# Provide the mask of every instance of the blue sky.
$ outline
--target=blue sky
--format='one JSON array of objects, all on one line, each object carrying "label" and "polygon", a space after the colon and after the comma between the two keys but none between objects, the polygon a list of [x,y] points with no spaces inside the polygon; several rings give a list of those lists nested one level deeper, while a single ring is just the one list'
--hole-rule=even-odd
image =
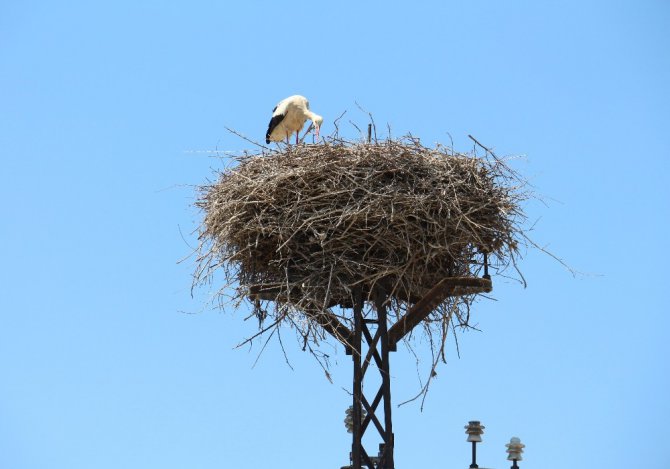
[{"label": "blue sky", "polygon": [[[467,467],[470,461],[463,425],[478,418],[487,426],[479,458],[480,467],[508,468],[503,445],[516,435],[527,445],[523,467],[670,467],[667,448],[670,384],[667,298],[668,189],[670,112],[670,8],[666,2],[336,2],[4,2],[0,9],[0,143],[2,148],[0,234],[0,467],[13,469],[278,467],[289,468],[339,467],[347,462],[350,441],[342,423],[349,400],[351,362],[340,347],[331,346],[333,385],[285,330],[284,341],[293,369],[286,365],[277,341],[272,341],[254,368],[259,348],[235,350],[234,345],[255,330],[240,311],[206,309],[207,290],[189,294],[193,261],[176,262],[189,254],[198,220],[192,185],[205,182],[222,163],[208,151],[245,149],[249,144],[225,131],[225,125],[261,140],[275,102],[295,92],[308,96],[314,110],[325,117],[324,134],[342,112],[361,126],[367,122],[356,101],[396,135],[412,132],[428,143],[453,141],[457,150],[471,150],[470,133],[502,155],[524,155],[516,164],[546,201],[525,207],[535,225],[533,238],[585,274],[574,278],[548,256],[530,249],[521,265],[529,287],[494,277],[494,301],[480,301],[473,312],[480,331],[460,335],[460,360],[451,344],[448,364],[440,368],[422,413],[415,404],[394,409],[397,467]],[[394,403],[412,397],[419,387],[414,359],[402,346],[392,357]]]}]

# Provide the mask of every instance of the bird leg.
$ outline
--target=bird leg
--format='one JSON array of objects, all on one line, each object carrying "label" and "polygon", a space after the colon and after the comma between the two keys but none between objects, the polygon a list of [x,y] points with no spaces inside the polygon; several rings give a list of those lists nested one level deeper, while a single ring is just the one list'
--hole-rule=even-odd
[{"label": "bird leg", "polygon": [[296,145],[300,144],[299,143],[299,131],[296,131]]}]

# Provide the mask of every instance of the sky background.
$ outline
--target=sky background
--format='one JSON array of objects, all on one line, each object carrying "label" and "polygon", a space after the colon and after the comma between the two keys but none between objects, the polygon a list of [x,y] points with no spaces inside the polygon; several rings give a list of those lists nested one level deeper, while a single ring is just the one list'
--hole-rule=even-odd
[{"label": "sky background", "polygon": [[[254,368],[260,347],[233,349],[257,327],[242,311],[207,309],[208,290],[191,292],[192,259],[177,263],[190,254],[201,215],[193,208],[195,185],[206,182],[223,163],[214,157],[214,150],[239,151],[251,145],[226,131],[226,126],[262,141],[273,106],[287,95],[302,93],[325,119],[323,133],[331,133],[333,120],[347,109],[346,119],[364,127],[368,119],[355,103],[372,112],[381,128],[388,122],[395,136],[411,132],[428,144],[453,141],[456,150],[471,151],[470,133],[501,155],[522,155],[514,167],[528,177],[546,203],[529,203],[526,210],[535,226],[532,237],[582,273],[575,278],[552,258],[531,249],[520,264],[529,287],[494,276],[494,301],[479,301],[472,315],[480,331],[460,335],[460,359],[452,342],[421,413],[418,402],[393,409],[397,468],[468,467],[470,453],[462,426],[477,418],[487,427],[478,460],[480,467],[508,468],[504,444],[517,435],[527,446],[522,467],[554,469],[566,466],[592,468],[669,467],[670,359],[667,272],[670,129],[670,4],[662,1],[466,2],[156,2],[10,1],[0,4],[0,460],[2,469],[338,468],[348,462],[350,439],[341,420],[350,401],[351,362],[341,347],[330,345],[333,385],[287,329],[282,337],[293,369],[287,366],[278,343],[272,340]],[[402,346],[391,358],[394,404],[412,397],[420,388],[414,358]],[[341,131],[356,139],[356,129],[346,122]]]}]

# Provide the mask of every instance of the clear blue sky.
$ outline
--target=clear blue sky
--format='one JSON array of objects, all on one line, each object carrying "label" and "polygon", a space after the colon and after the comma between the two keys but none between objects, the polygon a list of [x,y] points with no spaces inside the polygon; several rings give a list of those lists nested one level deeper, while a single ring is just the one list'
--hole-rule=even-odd
[{"label": "clear blue sky", "polygon": [[[487,427],[480,450],[480,467],[506,468],[504,445],[515,434],[528,446],[523,467],[551,469],[567,467],[670,467],[668,420],[670,416],[670,320],[667,296],[670,123],[670,6],[664,1],[468,2],[118,2],[57,2],[7,1],[0,6],[0,206],[0,467],[9,469],[280,468],[337,468],[346,463],[350,442],[342,422],[349,398],[351,363],[341,348],[332,347],[334,385],[327,382],[318,366],[285,331],[284,342],[294,370],[289,369],[274,340],[253,369],[258,350],[232,350],[255,326],[241,312],[204,310],[207,291],[190,296],[192,262],[176,263],[189,254],[198,220],[191,185],[204,182],[220,164],[207,150],[242,150],[249,145],[224,130],[226,125],[261,140],[275,102],[295,92],[309,96],[313,109],[325,117],[324,133],[341,112],[363,126],[367,117],[354,106],[357,101],[398,135],[411,131],[428,143],[453,139],[456,149],[471,150],[470,133],[502,155],[526,155],[517,165],[547,202],[526,207],[536,225],[533,237],[586,275],[574,278],[549,257],[530,250],[521,265],[529,288],[494,277],[494,301],[481,301],[473,312],[480,331],[460,336],[460,360],[451,344],[448,364],[439,369],[423,414],[415,404],[394,409],[397,468],[468,467],[470,454],[462,425],[479,418]],[[403,347],[392,356],[394,402],[411,398],[419,386],[412,356]]]}]

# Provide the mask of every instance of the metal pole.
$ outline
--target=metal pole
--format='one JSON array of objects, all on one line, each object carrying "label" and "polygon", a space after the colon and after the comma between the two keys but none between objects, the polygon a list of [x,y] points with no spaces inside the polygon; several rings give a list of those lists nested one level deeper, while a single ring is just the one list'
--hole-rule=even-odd
[{"label": "metal pole", "polygon": [[479,467],[478,466],[476,463],[476,442],[473,441],[472,444],[472,463],[470,466],[471,469],[475,469]]},{"label": "metal pole", "polygon": [[362,469],[361,463],[362,427],[362,380],[361,357],[362,316],[363,303],[361,287],[356,287],[353,292],[354,327],[353,342],[353,351],[352,355],[354,368],[353,385],[353,410],[352,414],[353,420],[352,469]]},{"label": "metal pole", "polygon": [[394,441],[392,427],[392,416],[391,395],[390,374],[389,343],[387,325],[387,319],[386,294],[381,287],[377,287],[375,300],[378,320],[378,327],[380,334],[382,370],[381,369],[384,406],[385,430],[383,437],[385,441],[384,450],[382,457],[384,462],[383,469],[394,469]]}]

